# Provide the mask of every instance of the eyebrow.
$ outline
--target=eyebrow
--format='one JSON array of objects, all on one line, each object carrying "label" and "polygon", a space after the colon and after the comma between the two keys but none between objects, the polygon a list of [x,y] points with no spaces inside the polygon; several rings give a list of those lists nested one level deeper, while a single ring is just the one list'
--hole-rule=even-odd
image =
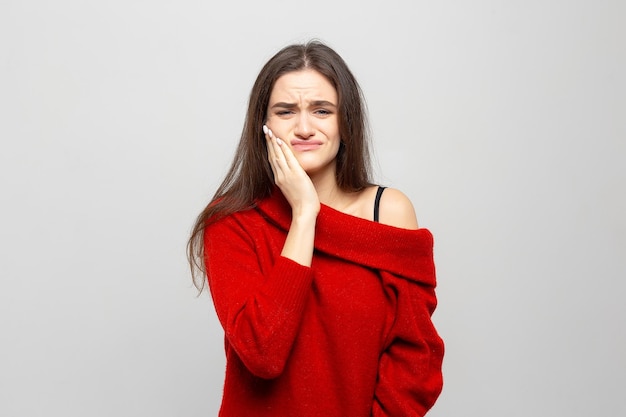
[{"label": "eyebrow", "polygon": [[[271,108],[285,108],[290,109],[299,106],[295,103],[279,102],[274,104]],[[315,100],[310,103],[311,105],[316,107],[319,106],[323,106],[336,107],[336,105],[326,100]]]}]

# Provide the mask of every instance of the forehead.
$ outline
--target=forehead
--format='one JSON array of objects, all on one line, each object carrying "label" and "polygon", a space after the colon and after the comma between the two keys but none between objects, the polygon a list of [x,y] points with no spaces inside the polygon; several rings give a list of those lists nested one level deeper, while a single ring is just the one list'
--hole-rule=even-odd
[{"label": "forehead", "polygon": [[275,83],[271,93],[270,102],[279,100],[281,101],[286,98],[297,98],[324,99],[329,101],[336,102],[337,92],[328,79],[320,73],[314,70],[306,69],[307,70],[295,71],[287,73],[278,78]]}]

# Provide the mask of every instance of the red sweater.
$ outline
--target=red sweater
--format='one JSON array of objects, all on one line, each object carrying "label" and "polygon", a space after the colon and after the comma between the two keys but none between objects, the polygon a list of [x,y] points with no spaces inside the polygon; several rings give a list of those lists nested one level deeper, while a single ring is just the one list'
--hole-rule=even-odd
[{"label": "red sweater", "polygon": [[399,417],[422,416],[432,407],[442,388],[443,343],[432,324],[431,315],[436,305],[432,234],[427,229],[411,230],[401,229],[348,215],[323,205],[317,219],[314,255],[311,268],[305,267],[280,255],[291,221],[291,208],[280,192],[276,191],[271,197],[261,201],[255,208],[231,215],[208,227],[205,236],[209,285],[218,317],[225,331],[226,373],[222,403],[219,416],[224,417],[370,417]]}]

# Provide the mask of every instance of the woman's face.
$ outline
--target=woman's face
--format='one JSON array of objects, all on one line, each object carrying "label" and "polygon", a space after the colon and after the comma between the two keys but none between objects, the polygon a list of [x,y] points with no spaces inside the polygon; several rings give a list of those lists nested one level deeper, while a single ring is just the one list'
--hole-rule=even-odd
[{"label": "woman's face", "polygon": [[338,117],[337,111],[338,99],[336,90],[326,78],[317,71],[308,69],[288,73],[278,78],[271,93],[267,113],[267,126],[290,147],[301,166],[310,175],[316,175],[325,172],[334,174],[335,168],[335,160],[340,144]]}]

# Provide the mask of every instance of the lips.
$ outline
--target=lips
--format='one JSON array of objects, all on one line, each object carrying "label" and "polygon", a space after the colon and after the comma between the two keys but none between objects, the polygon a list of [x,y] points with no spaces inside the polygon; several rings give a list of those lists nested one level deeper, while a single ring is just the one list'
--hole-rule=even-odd
[{"label": "lips", "polygon": [[308,151],[315,150],[319,148],[323,145],[323,142],[318,140],[293,140],[289,143],[291,143],[291,148],[297,151]]}]

